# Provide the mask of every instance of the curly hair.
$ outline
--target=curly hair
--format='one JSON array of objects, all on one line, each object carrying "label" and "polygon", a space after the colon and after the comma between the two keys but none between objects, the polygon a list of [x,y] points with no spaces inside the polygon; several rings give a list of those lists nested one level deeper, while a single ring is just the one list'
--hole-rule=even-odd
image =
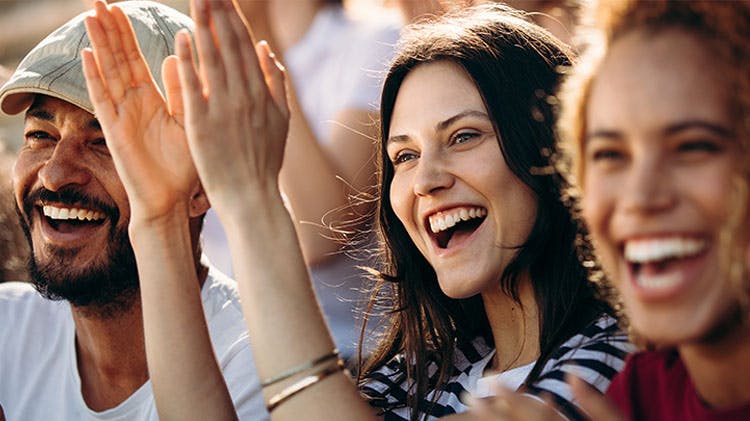
[{"label": "curly hair", "polygon": [[[735,194],[733,211],[721,236],[721,241],[727,253],[724,267],[741,293],[741,301],[750,303],[750,289],[743,279],[747,278],[744,266],[744,247],[747,243],[748,198],[748,184],[750,180],[750,161],[748,157],[750,137],[750,2],[745,0],[718,2],[707,0],[686,1],[676,0],[657,0],[646,2],[634,0],[607,0],[590,4],[583,9],[577,37],[584,50],[580,60],[565,78],[559,93],[562,105],[558,123],[558,134],[561,142],[556,163],[568,184],[564,194],[571,204],[576,217],[580,220],[580,199],[584,189],[583,176],[586,163],[583,158],[584,141],[587,128],[586,114],[591,88],[607,52],[616,41],[633,32],[642,31],[652,36],[668,30],[680,30],[696,36],[716,57],[716,66],[724,70],[724,79],[735,94],[732,98],[732,116],[744,156],[744,168],[733,182]],[[596,267],[592,272],[614,306],[618,309],[617,295],[600,269]],[[580,251],[594,267],[595,258],[588,242],[581,242],[585,246]]]}]

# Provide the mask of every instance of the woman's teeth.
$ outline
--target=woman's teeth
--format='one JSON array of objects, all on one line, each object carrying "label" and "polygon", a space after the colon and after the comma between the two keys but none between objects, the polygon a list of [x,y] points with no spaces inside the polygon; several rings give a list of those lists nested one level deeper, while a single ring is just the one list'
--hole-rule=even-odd
[{"label": "woman's teeth", "polygon": [[55,220],[66,220],[97,221],[105,218],[105,214],[98,211],[75,208],[64,208],[47,205],[43,206],[43,214],[48,217]]},{"label": "woman's teeth", "polygon": [[463,207],[461,208],[457,208],[444,212],[439,212],[429,217],[430,228],[434,234],[451,228],[461,221],[467,221],[476,218],[482,218],[488,214],[485,208],[475,208]]},{"label": "woman's teeth", "polygon": [[639,273],[636,277],[636,282],[642,287],[649,289],[668,289],[680,283],[683,278],[680,273],[670,272],[669,273],[659,274],[649,274]]},{"label": "woman's teeth", "polygon": [[674,238],[667,238],[640,240],[630,240],[625,244],[624,253],[625,259],[631,263],[642,264],[661,261],[669,259],[678,259],[696,255],[703,251],[706,246],[706,241],[702,239],[676,237]]}]

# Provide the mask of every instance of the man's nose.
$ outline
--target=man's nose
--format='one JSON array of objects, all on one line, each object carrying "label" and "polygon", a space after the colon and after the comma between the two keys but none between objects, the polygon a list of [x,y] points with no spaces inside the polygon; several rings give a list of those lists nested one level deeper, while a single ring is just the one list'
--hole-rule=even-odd
[{"label": "man's nose", "polygon": [[91,180],[91,173],[83,166],[82,157],[81,143],[73,140],[61,139],[57,143],[53,152],[49,159],[45,162],[39,172],[39,178],[45,188],[51,191],[57,191],[68,185],[85,185]]}]

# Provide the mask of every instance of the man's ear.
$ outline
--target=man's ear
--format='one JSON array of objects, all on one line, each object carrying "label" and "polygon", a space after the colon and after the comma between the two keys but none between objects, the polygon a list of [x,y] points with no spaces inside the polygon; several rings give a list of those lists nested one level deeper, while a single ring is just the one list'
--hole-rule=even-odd
[{"label": "man's ear", "polygon": [[207,196],[200,182],[198,182],[194,188],[191,194],[189,209],[189,217],[194,218],[198,217],[204,214],[208,211],[211,206]]}]

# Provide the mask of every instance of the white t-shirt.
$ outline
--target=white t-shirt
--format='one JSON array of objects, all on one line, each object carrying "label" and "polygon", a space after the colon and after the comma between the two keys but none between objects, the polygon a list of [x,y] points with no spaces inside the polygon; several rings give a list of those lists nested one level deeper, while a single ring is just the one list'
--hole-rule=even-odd
[{"label": "white t-shirt", "polygon": [[[22,283],[0,283],[0,402],[8,421],[47,420],[159,420],[149,380],[127,399],[115,407],[101,412],[91,411],[84,402],[76,359],[74,324],[69,304],[64,301],[50,301],[40,296],[31,285]],[[256,372],[235,283],[212,267],[201,294],[213,348],[224,375],[240,419],[245,420],[268,420]]]}]

